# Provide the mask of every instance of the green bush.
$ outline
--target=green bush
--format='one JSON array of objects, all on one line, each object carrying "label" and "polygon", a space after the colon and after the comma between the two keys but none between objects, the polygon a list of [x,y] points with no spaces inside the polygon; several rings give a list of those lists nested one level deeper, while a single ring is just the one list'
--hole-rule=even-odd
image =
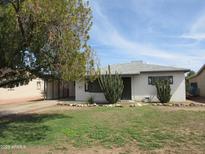
[{"label": "green bush", "polygon": [[93,97],[89,97],[87,101],[88,101],[89,104],[94,104],[94,100]]},{"label": "green bush", "polygon": [[100,75],[99,79],[98,80],[101,88],[104,93],[104,95],[107,101],[112,104],[117,103],[117,101],[119,101],[122,95],[123,89],[124,87],[122,78],[118,74],[116,71],[115,74],[111,74],[110,66],[108,66],[108,73],[107,70],[105,75]]},{"label": "green bush", "polygon": [[156,81],[155,84],[157,91],[157,97],[161,103],[168,103],[170,100],[172,95],[171,94],[171,89],[169,81],[165,80],[158,80],[160,81]]}]

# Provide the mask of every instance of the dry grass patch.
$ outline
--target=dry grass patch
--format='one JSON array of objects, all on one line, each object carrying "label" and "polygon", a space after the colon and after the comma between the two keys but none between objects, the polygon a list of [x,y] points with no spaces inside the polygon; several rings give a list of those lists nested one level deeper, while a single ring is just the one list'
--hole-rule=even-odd
[{"label": "dry grass patch", "polygon": [[205,111],[186,111],[182,110],[176,111],[163,110],[163,108],[147,106],[131,108],[130,107],[116,108],[100,107],[92,108],[82,108],[74,110],[58,107],[40,114],[8,117],[0,119],[0,144],[20,144],[26,145],[31,148],[37,146],[47,147],[51,148],[51,151],[68,151],[71,149],[76,153],[84,151],[95,151],[109,153],[109,151],[116,150],[116,153],[135,153],[136,151],[146,153],[152,152],[155,153],[161,152],[182,153],[189,150],[195,153],[205,152]]}]

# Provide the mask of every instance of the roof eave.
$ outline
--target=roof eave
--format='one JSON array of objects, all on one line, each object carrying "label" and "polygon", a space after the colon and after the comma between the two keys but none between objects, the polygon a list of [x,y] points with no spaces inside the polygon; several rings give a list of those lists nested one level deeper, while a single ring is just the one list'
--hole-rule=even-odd
[{"label": "roof eave", "polygon": [[[116,73],[122,76],[128,76],[139,75],[141,73]],[[111,73],[111,75],[115,75],[115,73]],[[103,73],[103,74],[100,75],[107,75]]]},{"label": "roof eave", "polygon": [[165,72],[184,72],[185,73],[191,71],[188,69],[184,69],[182,70],[160,70],[146,71],[141,71],[141,73],[157,73],[160,72],[158,73]]}]

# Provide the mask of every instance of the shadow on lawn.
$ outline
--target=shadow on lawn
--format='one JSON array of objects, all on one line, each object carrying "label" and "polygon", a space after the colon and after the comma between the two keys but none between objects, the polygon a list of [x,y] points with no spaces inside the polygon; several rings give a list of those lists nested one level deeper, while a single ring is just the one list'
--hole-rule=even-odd
[{"label": "shadow on lawn", "polygon": [[17,115],[12,115],[1,117],[0,118],[0,144],[26,144],[38,142],[40,140],[42,141],[47,138],[48,134],[52,131],[50,126],[45,124],[46,121],[58,119],[67,118],[73,118],[71,117],[59,114],[15,114]]}]

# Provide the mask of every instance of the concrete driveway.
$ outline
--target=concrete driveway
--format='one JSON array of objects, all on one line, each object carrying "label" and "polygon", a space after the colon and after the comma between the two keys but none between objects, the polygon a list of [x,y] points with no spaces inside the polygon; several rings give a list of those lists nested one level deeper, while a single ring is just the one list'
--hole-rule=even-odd
[{"label": "concrete driveway", "polygon": [[32,102],[17,103],[1,104],[0,105],[0,116],[4,116],[12,114],[19,114],[28,113],[37,112],[43,109],[52,107],[56,105],[57,103],[57,101],[34,101]]},{"label": "concrete driveway", "polygon": [[204,103],[205,105],[205,97],[190,97],[189,99],[195,102],[200,103]]}]

